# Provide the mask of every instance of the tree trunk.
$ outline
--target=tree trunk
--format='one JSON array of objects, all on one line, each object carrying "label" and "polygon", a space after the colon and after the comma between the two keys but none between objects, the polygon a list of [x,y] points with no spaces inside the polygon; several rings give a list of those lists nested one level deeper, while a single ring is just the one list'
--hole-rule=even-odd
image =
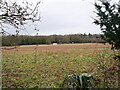
[{"label": "tree trunk", "polygon": [[118,50],[118,88],[120,88],[120,50]]}]

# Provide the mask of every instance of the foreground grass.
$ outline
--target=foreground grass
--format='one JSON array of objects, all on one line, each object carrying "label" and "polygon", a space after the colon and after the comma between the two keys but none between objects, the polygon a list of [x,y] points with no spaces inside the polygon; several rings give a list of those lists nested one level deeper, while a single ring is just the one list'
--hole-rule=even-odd
[{"label": "foreground grass", "polygon": [[[54,45],[35,46],[23,46],[13,50],[3,50],[3,71],[2,69],[3,75],[3,88],[28,88],[38,87],[39,88],[57,88],[61,87],[63,81],[66,76],[75,72],[79,74],[85,73],[89,73],[96,72],[100,71],[102,69],[98,69],[99,64],[101,61],[101,56],[103,57],[104,55],[104,58],[102,58],[104,62],[104,66],[109,67],[113,65],[114,65],[114,61],[112,59],[113,52],[108,48],[111,46],[104,46],[100,44],[78,44],[76,45],[73,44],[69,45],[60,45],[52,46]],[[95,82],[96,87],[104,87],[104,83],[102,82],[103,78],[101,73],[100,72],[95,74],[96,79],[100,79],[96,81],[100,83],[97,83]]]}]

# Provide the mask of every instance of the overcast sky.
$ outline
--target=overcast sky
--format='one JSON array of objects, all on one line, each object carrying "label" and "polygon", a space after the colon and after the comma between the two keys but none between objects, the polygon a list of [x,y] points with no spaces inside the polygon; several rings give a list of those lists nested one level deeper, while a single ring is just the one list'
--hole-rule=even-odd
[{"label": "overcast sky", "polygon": [[94,7],[91,2],[92,1],[94,0],[89,0],[85,1],[81,0],[43,0],[43,4],[41,10],[42,21],[39,25],[40,29],[40,34],[66,34],[83,33],[100,33],[100,31],[98,27],[93,24],[92,25],[93,20],[92,17],[94,16],[93,9],[94,11]]},{"label": "overcast sky", "polygon": [[[42,2],[40,6],[41,22],[37,22],[36,25],[36,26],[39,30],[39,35],[43,35],[60,34],[69,34],[84,33],[88,33],[97,34],[101,33],[99,26],[94,25],[93,22],[93,18],[91,17],[95,17],[95,14],[92,12],[96,9],[94,9],[94,5],[91,3],[94,3],[95,0],[42,0]],[[28,34],[35,35],[36,33],[33,29],[34,25],[30,24],[29,25],[25,27],[27,31],[23,32],[19,32],[22,34]],[[28,1],[36,3],[39,0],[28,0]],[[117,1],[119,0],[115,0],[113,1]],[[26,33],[27,32],[29,33]]]}]

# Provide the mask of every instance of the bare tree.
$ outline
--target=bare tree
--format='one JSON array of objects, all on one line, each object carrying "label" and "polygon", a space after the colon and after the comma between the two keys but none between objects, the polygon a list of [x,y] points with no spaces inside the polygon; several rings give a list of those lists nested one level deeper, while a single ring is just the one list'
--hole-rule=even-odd
[{"label": "bare tree", "polygon": [[[30,21],[34,22],[36,21],[40,21],[39,9],[38,10],[40,2],[37,2],[37,4],[35,6],[32,4],[28,3],[27,1],[23,1],[21,5],[19,4],[15,1],[16,2],[1,1],[0,2],[0,25],[1,31],[0,33],[5,34],[5,33],[9,34],[7,30],[5,30],[4,25],[4,24],[8,24],[16,28],[16,34],[20,33],[19,32],[19,28],[21,24],[22,25],[26,24],[26,21]],[[33,7],[34,6],[34,9]]]}]

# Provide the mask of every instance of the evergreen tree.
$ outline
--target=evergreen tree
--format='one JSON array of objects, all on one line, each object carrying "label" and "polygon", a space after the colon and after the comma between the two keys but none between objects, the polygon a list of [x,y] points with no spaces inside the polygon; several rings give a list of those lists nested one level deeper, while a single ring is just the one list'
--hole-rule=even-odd
[{"label": "evergreen tree", "polygon": [[94,4],[96,9],[96,12],[94,12],[98,15],[97,16],[94,22],[95,24],[100,26],[101,29],[104,34],[102,37],[105,41],[112,45],[112,49],[118,49],[119,51],[120,47],[120,2],[119,0],[118,4],[111,4],[110,0],[99,0],[100,2],[101,3],[96,3]]}]

